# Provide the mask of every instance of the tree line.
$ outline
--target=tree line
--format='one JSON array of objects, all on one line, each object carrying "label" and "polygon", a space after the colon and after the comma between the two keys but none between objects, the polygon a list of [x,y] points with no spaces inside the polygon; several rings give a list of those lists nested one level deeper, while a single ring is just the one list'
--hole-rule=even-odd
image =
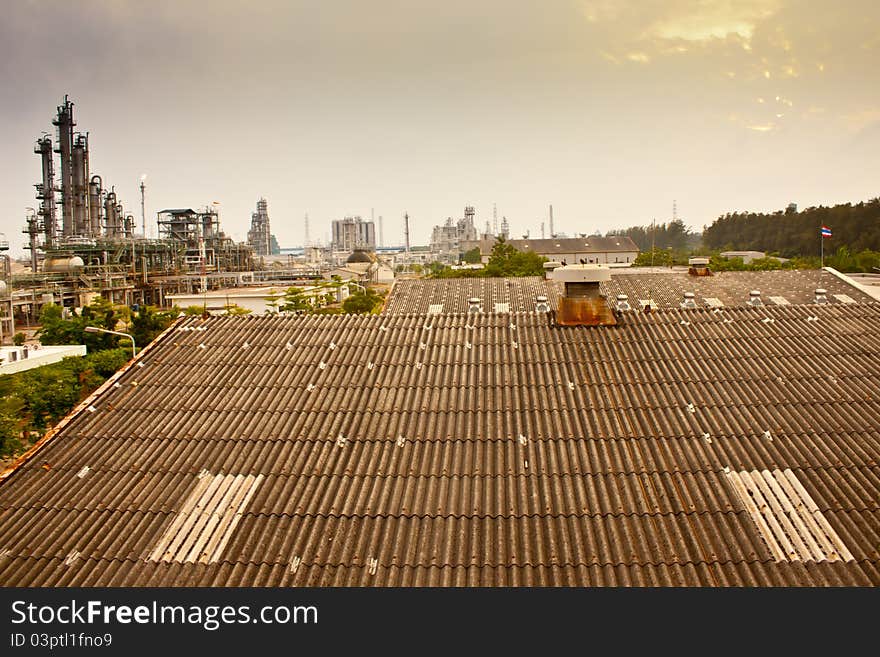
[{"label": "tree line", "polygon": [[825,253],[834,253],[843,246],[852,254],[867,251],[880,251],[880,197],[866,202],[841,204],[831,207],[812,207],[799,211],[780,211],[773,213],[759,213],[739,212],[724,214],[703,231],[703,245],[709,249],[728,250],[754,250],[777,254],[782,257],[817,256],[820,250],[820,227],[824,225],[832,229],[832,237],[824,240]]}]

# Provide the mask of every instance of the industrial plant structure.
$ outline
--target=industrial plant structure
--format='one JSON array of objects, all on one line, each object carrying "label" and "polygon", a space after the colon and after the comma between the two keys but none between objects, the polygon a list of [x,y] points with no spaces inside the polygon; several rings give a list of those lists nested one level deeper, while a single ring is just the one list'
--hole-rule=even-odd
[{"label": "industrial plant structure", "polygon": [[[466,206],[464,213],[464,217],[455,221],[450,217],[443,225],[438,225],[433,228],[430,247],[432,253],[437,261],[452,264],[456,264],[467,249],[465,245],[469,243],[475,243],[481,238],[474,224],[475,211],[473,206]],[[490,235],[485,235],[488,240]]]},{"label": "industrial plant structure", "polygon": [[230,273],[252,271],[254,250],[248,245],[236,243],[221,231],[216,208],[162,210],[157,217],[159,239],[147,239],[143,202],[144,184],[141,180],[143,226],[139,232],[134,215],[125,209],[114,187],[90,170],[90,142],[88,133],[75,132],[74,105],[66,95],[52,123],[56,128],[55,139],[45,132],[37,141],[35,149],[41,160],[41,181],[35,185],[39,207],[27,218],[28,248],[30,252],[30,272],[9,281],[7,309],[27,322],[36,318],[43,304],[52,303],[68,306],[84,306],[95,296],[100,295],[115,303],[164,305],[164,294],[212,288],[226,283]]},{"label": "industrial plant structure", "polygon": [[266,198],[260,198],[257,203],[257,208],[256,212],[252,213],[251,226],[247,238],[247,243],[253,250],[256,256],[276,255],[280,253],[280,249],[276,238],[271,231]]}]

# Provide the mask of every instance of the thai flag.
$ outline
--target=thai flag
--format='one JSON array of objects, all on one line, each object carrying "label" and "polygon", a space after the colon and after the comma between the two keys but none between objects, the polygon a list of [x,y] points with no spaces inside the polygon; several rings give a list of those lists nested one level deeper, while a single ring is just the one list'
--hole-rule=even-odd
[{"label": "thai flag", "polygon": [[821,236],[824,238],[828,238],[832,237],[832,232],[830,228],[824,225],[822,226],[821,227]]}]

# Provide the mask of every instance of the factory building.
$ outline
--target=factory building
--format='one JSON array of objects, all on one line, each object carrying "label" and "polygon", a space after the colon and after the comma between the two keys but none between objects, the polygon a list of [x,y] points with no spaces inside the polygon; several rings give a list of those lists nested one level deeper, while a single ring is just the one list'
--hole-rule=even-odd
[{"label": "factory building", "polygon": [[350,253],[357,249],[376,250],[376,240],[375,225],[373,221],[365,221],[359,216],[354,216],[332,221],[332,237],[331,246],[333,251]]},{"label": "factory building", "polygon": [[450,216],[443,225],[438,225],[433,228],[430,246],[431,253],[434,260],[449,264],[458,264],[465,250],[465,242],[476,242],[480,237],[474,223],[474,206],[466,206],[464,212],[464,217],[455,221]]}]

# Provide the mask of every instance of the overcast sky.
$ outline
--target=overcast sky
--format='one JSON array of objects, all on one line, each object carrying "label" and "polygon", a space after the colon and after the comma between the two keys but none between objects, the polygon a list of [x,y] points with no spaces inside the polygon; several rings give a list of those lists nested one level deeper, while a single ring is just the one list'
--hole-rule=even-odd
[{"label": "overcast sky", "polygon": [[316,0],[240,1],[5,0],[0,25],[0,77],[3,147],[0,162],[0,228],[17,248],[41,169],[33,142],[46,131],[65,93],[74,103],[78,130],[90,132],[91,166],[140,220],[138,181],[146,173],[148,225],[155,226],[155,212],[166,207],[197,207],[219,201],[223,229],[243,241],[258,197],[267,197],[272,227],[282,246],[301,245],[308,212],[312,239],[327,239],[331,219],[354,214],[384,216],[384,243],[402,243],[403,212],[410,212],[413,243],[427,243],[432,226],[474,204],[479,228],[491,219],[493,202],[509,220],[513,234],[537,237],[552,202],[557,231],[588,233],[670,219],[674,198],[684,222],[698,229],[729,210],[775,211],[793,200],[801,207],[869,199],[880,195],[880,2],[873,0],[812,1],[790,0]]}]

